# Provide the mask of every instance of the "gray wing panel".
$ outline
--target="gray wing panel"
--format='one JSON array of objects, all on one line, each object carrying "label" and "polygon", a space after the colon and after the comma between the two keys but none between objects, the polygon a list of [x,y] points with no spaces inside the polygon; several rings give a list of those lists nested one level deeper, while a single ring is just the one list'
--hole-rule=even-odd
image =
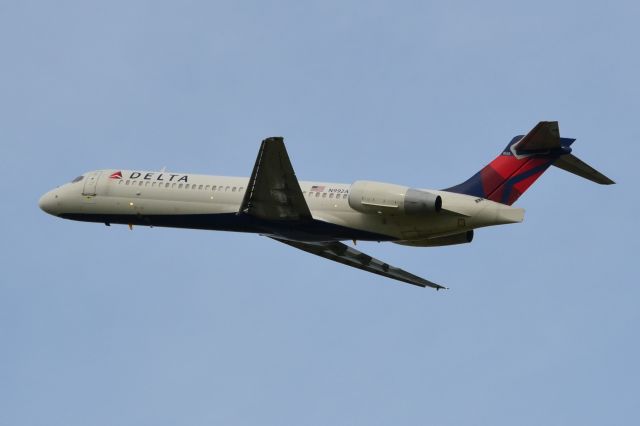
[{"label": "gray wing panel", "polygon": [[247,189],[239,211],[264,219],[273,220],[305,220],[313,218],[311,214],[296,177],[283,141],[282,137],[274,137],[263,140],[261,145]]},{"label": "gray wing panel", "polygon": [[553,164],[555,166],[584,178],[600,184],[607,185],[614,184],[615,182],[581,160],[572,154],[568,154],[560,157]]},{"label": "gray wing panel", "polygon": [[339,242],[330,242],[326,243],[322,242],[315,243],[309,242],[299,242],[270,237],[276,240],[288,245],[342,264],[407,283],[422,287],[431,287],[437,290],[447,288],[390,265],[346,245]]}]

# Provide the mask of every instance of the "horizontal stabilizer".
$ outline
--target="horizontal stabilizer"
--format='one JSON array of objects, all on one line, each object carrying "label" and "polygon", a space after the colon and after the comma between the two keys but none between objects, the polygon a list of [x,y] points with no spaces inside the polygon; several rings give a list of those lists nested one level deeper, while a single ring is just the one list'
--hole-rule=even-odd
[{"label": "horizontal stabilizer", "polygon": [[541,121],[526,135],[519,141],[515,147],[517,151],[523,152],[532,151],[551,150],[561,148],[558,121]]},{"label": "horizontal stabilizer", "polygon": [[615,184],[615,182],[581,160],[572,154],[568,154],[560,157],[553,163],[553,165],[574,174],[594,182],[605,185]]}]

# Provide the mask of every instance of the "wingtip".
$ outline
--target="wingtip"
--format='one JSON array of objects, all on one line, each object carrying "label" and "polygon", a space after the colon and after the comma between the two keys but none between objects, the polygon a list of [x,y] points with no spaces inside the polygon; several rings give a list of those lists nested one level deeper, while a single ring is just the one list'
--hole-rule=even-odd
[{"label": "wingtip", "polygon": [[283,142],[284,138],[281,136],[271,136],[273,137],[268,137],[263,140],[263,143],[276,142]]}]

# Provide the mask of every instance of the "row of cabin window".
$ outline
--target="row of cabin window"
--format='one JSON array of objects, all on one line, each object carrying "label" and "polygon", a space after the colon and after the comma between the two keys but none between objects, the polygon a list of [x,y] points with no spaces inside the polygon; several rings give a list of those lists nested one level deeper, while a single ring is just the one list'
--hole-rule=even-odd
[{"label": "row of cabin window", "polygon": [[[171,188],[213,191],[223,192],[236,192],[236,191],[240,192],[244,189],[243,187],[229,186],[224,187],[224,186],[196,184],[190,184],[164,183],[164,188]],[[163,188],[163,182],[138,181],[138,186],[153,187]],[[322,193],[322,198],[327,198],[327,194],[315,191],[310,191],[308,194],[311,199],[315,195],[318,199]],[[347,199],[348,194],[337,194],[329,193],[328,198],[332,199],[333,198],[339,199],[341,195],[343,199]],[[118,184],[122,185],[122,184],[135,186],[136,181],[126,180],[120,180]],[[304,190],[303,195],[308,193]]]},{"label": "row of cabin window", "polygon": [[[196,184],[184,184],[155,182],[143,181],[138,181],[138,186],[165,188],[170,188],[185,189],[213,191],[223,192],[229,192],[227,191],[236,192],[236,191],[240,192],[244,189],[243,187],[229,186],[224,186]],[[135,186],[137,181],[124,180],[120,180],[119,183],[120,184]]]},{"label": "row of cabin window", "polygon": [[[327,198],[327,194],[328,193],[323,193],[315,191],[310,191],[308,194],[309,198],[313,197],[315,193],[315,197],[318,198],[320,197],[320,194],[322,194],[322,198]],[[339,199],[341,195],[343,199],[347,199],[348,194],[343,194],[335,194],[335,199]],[[334,193],[329,193],[328,196],[330,199],[334,198]],[[303,191],[303,195],[305,195],[308,193],[305,191]]]}]

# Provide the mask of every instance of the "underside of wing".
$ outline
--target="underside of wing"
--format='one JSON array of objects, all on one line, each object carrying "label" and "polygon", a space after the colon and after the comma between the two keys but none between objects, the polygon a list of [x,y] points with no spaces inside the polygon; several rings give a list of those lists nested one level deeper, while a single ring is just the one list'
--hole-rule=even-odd
[{"label": "underside of wing", "polygon": [[261,145],[245,195],[240,208],[240,213],[248,214],[262,219],[278,221],[297,220],[310,220],[312,216],[302,192],[281,137],[273,137],[264,140]]},{"label": "underside of wing", "polygon": [[339,242],[300,242],[271,237],[276,240],[299,249],[345,265],[360,269],[376,274],[421,287],[431,287],[437,290],[447,288],[412,274],[399,268],[392,266],[344,244]]}]

